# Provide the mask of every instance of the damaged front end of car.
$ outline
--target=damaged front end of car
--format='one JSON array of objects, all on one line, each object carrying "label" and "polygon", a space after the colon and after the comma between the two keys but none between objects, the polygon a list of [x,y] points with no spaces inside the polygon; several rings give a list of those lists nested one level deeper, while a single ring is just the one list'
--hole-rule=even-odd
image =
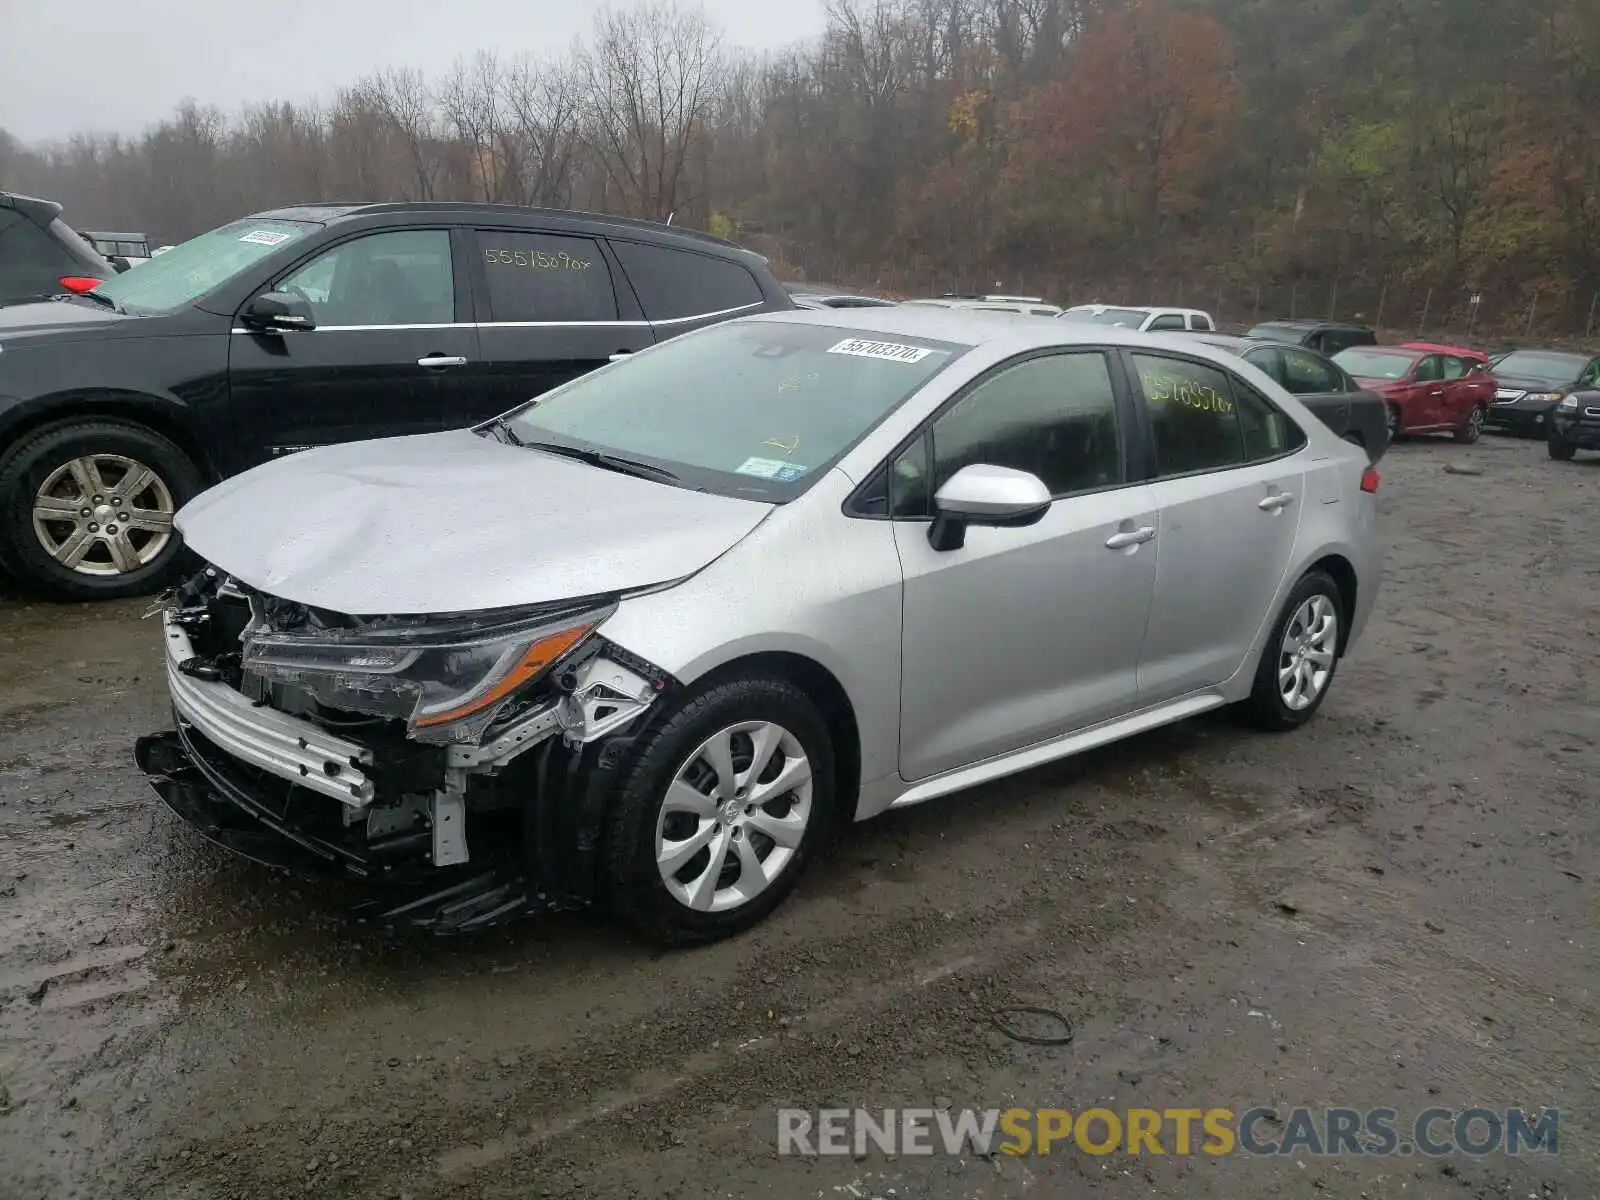
[{"label": "damaged front end of car", "polygon": [[372,885],[359,909],[363,919],[449,931],[477,929],[527,911],[579,907],[591,902],[606,790],[632,734],[676,680],[610,642],[599,631],[618,603],[614,595],[521,609],[427,617],[352,617],[273,597],[208,566],[159,606],[176,728],[138,740],[136,758],[169,808],[212,841],[258,862],[301,875],[347,877]]}]

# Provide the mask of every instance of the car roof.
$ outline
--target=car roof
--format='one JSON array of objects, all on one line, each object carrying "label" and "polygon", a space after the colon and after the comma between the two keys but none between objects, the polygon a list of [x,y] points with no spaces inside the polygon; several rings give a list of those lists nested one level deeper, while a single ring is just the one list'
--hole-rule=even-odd
[{"label": "car roof", "polygon": [[1269,327],[1303,332],[1315,330],[1350,330],[1370,332],[1371,327],[1355,322],[1333,321],[1325,321],[1291,318],[1282,318],[1259,322],[1253,327],[1258,328]]},{"label": "car roof", "polygon": [[748,255],[754,252],[736,242],[704,232],[662,222],[575,210],[553,209],[504,204],[450,201],[405,201],[401,202],[322,202],[293,204],[252,214],[247,219],[303,221],[324,224],[357,217],[391,214],[446,215],[459,219],[491,220],[511,216],[524,220],[539,220],[595,226],[621,233],[648,232],[663,242],[676,241],[685,246],[711,246]]},{"label": "car roof", "polygon": [[1485,359],[1489,356],[1485,352],[1467,347],[1420,341],[1414,341],[1400,344],[1403,348],[1421,350],[1433,353],[1439,353]]},{"label": "car roof", "polygon": [[766,312],[738,319],[743,322],[779,321],[835,327],[872,340],[888,340],[898,337],[925,338],[973,347],[992,344],[1013,352],[1056,346],[1101,345],[1178,349],[1225,364],[1232,356],[1195,338],[1178,339],[1169,334],[1145,334],[1119,327],[1061,321],[1051,317],[959,307],[904,304],[891,307],[822,310],[802,309]]},{"label": "car roof", "polygon": [[63,212],[63,206],[55,201],[14,193],[0,191],[0,207],[13,208],[39,224],[47,224]]}]

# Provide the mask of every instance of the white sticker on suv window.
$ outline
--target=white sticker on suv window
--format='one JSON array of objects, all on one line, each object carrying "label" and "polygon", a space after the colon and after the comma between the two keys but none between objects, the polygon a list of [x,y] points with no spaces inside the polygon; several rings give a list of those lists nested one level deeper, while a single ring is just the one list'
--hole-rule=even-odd
[{"label": "white sticker on suv window", "polygon": [[868,358],[909,363],[919,362],[934,351],[927,348],[903,344],[854,338],[850,338],[839,342],[828,349],[828,353],[849,355]]},{"label": "white sticker on suv window", "polygon": [[238,239],[240,243],[257,244],[268,246],[276,246],[288,240],[292,236],[288,232],[260,230],[247,233]]},{"label": "white sticker on suv window", "polygon": [[761,457],[749,457],[734,471],[737,473],[765,478],[776,478],[783,469],[788,466],[785,462]]}]

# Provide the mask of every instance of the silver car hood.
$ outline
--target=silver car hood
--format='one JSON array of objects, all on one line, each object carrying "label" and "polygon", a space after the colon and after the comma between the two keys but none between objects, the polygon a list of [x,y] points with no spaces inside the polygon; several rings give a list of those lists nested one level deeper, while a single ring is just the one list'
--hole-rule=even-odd
[{"label": "silver car hood", "polygon": [[692,574],[725,552],[759,524],[771,504],[713,495],[628,476],[459,430],[336,445],[283,457],[214,486],[183,507],[175,523],[191,549],[218,568],[271,595],[354,616],[437,614],[535,604],[661,584]]}]

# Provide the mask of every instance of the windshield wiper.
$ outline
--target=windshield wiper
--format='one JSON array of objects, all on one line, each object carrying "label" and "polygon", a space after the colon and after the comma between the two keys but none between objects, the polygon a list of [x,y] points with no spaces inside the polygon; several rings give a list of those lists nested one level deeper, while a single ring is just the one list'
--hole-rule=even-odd
[{"label": "windshield wiper", "polygon": [[494,418],[485,428],[497,435],[500,440],[507,444],[518,447],[526,445],[515,432],[507,419],[503,416]]},{"label": "windshield wiper", "polygon": [[100,294],[96,291],[92,290],[87,292],[73,293],[67,294],[71,298],[81,298],[95,301],[118,313],[124,313],[124,309],[111,297]]},{"label": "windshield wiper", "polygon": [[534,441],[517,441],[517,445],[572,459],[597,467],[628,475],[675,484],[680,482],[679,476],[669,470],[638,460],[597,450],[555,443]]}]

